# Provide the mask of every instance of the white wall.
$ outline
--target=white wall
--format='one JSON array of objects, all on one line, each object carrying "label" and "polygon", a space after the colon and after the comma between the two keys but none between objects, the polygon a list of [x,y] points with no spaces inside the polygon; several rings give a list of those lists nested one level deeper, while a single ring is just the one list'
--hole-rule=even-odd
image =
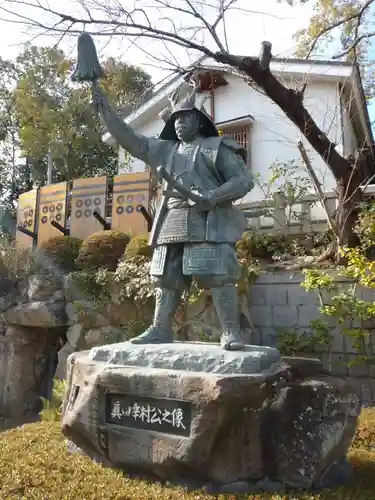
[{"label": "white wall", "polygon": [[[302,138],[313,165],[325,189],[329,192],[335,186],[334,179],[323,161],[308,144],[298,129],[269,98],[244,83],[241,79],[234,77],[228,77],[229,85],[218,89],[215,100],[215,118],[217,122],[221,122],[249,114],[253,116],[254,120],[250,136],[251,156],[251,167],[254,173],[259,173],[262,179],[266,180],[269,175],[269,167],[275,162],[287,162],[294,159],[301,163],[297,142]],[[307,87],[305,93],[304,104],[316,122],[334,143],[341,142],[341,126],[337,87],[335,83],[323,82],[325,83],[310,83]],[[256,186],[244,201],[256,201],[262,199],[262,191]],[[292,87],[293,82],[283,82],[287,85]]]},{"label": "white wall", "polygon": [[358,143],[357,138],[355,134],[353,125],[350,118],[350,110],[349,112],[350,104],[343,98],[345,97],[341,96],[342,121],[343,137],[344,147],[343,151],[344,155],[353,154],[358,150]]},{"label": "white wall", "polygon": [[[270,99],[248,85],[241,79],[235,76],[227,76],[228,85],[219,88],[215,93],[215,122],[221,122],[247,115],[253,115],[254,121],[250,135],[251,149],[251,169],[265,180],[269,177],[269,167],[275,162],[287,162],[294,159],[302,165],[297,145],[298,141],[302,138],[314,168],[326,191],[332,191],[335,186],[334,179],[323,161],[308,144],[297,128]],[[309,82],[305,91],[304,104],[316,122],[334,143],[338,144],[337,150],[342,151],[342,139],[338,84],[334,81]],[[138,126],[137,131],[149,136],[157,136],[162,130],[163,122],[159,117],[155,116],[154,120],[148,120],[147,124]],[[262,199],[263,195],[259,187],[255,187],[243,201],[257,201]],[[132,164],[133,171],[145,169],[143,163],[135,160]],[[283,83],[290,87],[299,86],[295,79],[289,81],[283,77]],[[120,165],[123,153],[120,150]],[[211,104],[207,102],[207,109]]]}]

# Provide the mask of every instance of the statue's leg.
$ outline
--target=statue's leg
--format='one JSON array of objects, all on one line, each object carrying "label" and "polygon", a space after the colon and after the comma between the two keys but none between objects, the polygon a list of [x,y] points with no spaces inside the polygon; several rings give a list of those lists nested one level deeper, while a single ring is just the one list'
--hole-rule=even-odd
[{"label": "statue's leg", "polygon": [[240,322],[239,301],[236,287],[236,283],[240,275],[240,269],[235,250],[234,245],[218,244],[217,247],[221,252],[215,252],[217,262],[213,259],[201,262],[203,267],[211,271],[210,275],[204,275],[197,277],[201,285],[205,288],[211,290],[213,303],[216,310],[222,331],[221,342],[223,349],[228,350],[243,350],[245,346],[240,326]]},{"label": "statue's leg", "polygon": [[[183,249],[178,245],[169,245],[166,253],[165,262],[161,268],[161,274],[152,274],[152,279],[156,289],[156,297],[153,323],[140,335],[130,340],[131,343],[136,344],[165,343],[173,342],[173,323],[174,317],[180,302],[181,295],[186,286],[185,280],[182,274],[182,255]],[[151,273],[154,268],[151,267]]]},{"label": "statue's leg", "polygon": [[242,350],[245,346],[240,328],[238,296],[236,286],[233,284],[227,284],[223,286],[211,288],[213,303],[215,307],[222,331],[221,342],[223,349],[228,350]]},{"label": "statue's leg", "polygon": [[168,343],[173,341],[173,332],[172,327],[175,314],[180,301],[181,293],[176,290],[164,288],[157,288],[156,291],[154,316],[153,323],[149,326],[145,332],[129,341],[135,344],[162,343]]}]

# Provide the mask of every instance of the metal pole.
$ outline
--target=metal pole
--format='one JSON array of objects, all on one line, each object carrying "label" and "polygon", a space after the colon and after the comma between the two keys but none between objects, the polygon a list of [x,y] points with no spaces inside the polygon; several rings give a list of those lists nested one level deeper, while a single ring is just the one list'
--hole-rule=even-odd
[{"label": "metal pole", "polygon": [[52,153],[51,149],[50,147],[48,151],[47,166],[47,185],[51,184],[52,182],[52,172],[53,168]]}]

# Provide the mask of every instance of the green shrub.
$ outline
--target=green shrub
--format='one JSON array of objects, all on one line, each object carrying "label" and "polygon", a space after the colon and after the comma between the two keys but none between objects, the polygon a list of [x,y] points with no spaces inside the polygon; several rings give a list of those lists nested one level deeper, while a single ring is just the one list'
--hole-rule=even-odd
[{"label": "green shrub", "polygon": [[38,267],[56,267],[63,271],[68,272],[74,271],[76,268],[76,260],[82,243],[82,239],[71,236],[56,236],[42,243],[38,248],[36,252],[36,261]]},{"label": "green shrub", "polygon": [[366,249],[374,245],[375,239],[375,202],[373,201],[363,206],[359,215],[357,223],[355,227],[355,232],[359,237],[363,247]]},{"label": "green shrub", "polygon": [[361,414],[357,428],[350,447],[357,449],[366,449],[371,451],[375,451],[375,410],[372,408],[366,408],[361,410]]},{"label": "green shrub", "polygon": [[279,233],[267,233],[263,231],[255,230],[250,230],[243,233],[242,238],[236,243],[236,247],[238,258],[247,260],[254,258],[281,260],[289,257],[309,255],[320,255],[328,246],[331,241],[331,236],[329,232],[323,233],[302,234],[298,235]]},{"label": "green shrub", "polygon": [[56,378],[53,381],[52,398],[49,400],[41,397],[42,401],[43,407],[39,414],[42,421],[59,421],[61,416],[61,412],[63,401],[64,396],[66,391],[66,384],[64,380],[60,380]]},{"label": "green shrub", "polygon": [[152,248],[148,245],[148,241],[149,237],[148,234],[142,234],[132,238],[126,248],[124,253],[124,257],[126,260],[132,258],[141,256],[151,258],[153,252]]},{"label": "green shrub", "polygon": [[116,270],[118,262],[122,257],[126,247],[130,240],[130,235],[117,231],[109,230],[95,233],[84,240],[80,249],[76,262],[78,267],[83,270],[96,269],[102,268],[112,271]]}]

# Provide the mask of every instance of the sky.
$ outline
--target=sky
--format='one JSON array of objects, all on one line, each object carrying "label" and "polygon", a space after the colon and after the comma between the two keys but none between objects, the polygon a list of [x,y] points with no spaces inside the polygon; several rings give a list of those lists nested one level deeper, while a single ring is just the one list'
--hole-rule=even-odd
[{"label": "sky", "polygon": [[[227,33],[230,50],[233,53],[256,56],[259,52],[260,44],[264,39],[273,42],[273,56],[292,56],[294,46],[293,35],[297,30],[306,26],[311,14],[311,8],[307,6],[290,8],[286,3],[270,0],[262,2],[251,0],[239,0],[239,7],[243,6],[247,11],[233,11],[227,19]],[[155,83],[167,74],[160,67],[160,63],[149,56],[167,54],[164,47],[145,40],[137,47],[119,39],[111,42],[106,46],[100,36],[95,39],[100,56],[119,56],[129,63],[141,66],[152,75]],[[25,27],[0,20],[0,56],[4,58],[14,58],[20,50],[22,43],[31,40],[36,44],[47,45],[55,43],[57,39],[45,36],[32,39],[30,32],[25,32]],[[49,0],[49,5],[53,9],[69,12],[74,11],[74,1],[66,2],[59,0]],[[74,55],[76,40],[76,36],[59,43],[61,48]],[[193,55],[189,55],[173,46],[173,54],[178,58],[179,62],[186,64]],[[21,12],[25,15],[32,14],[32,10],[23,8]],[[211,42],[206,37],[201,41],[206,44]],[[123,0],[124,4],[130,0]],[[249,8],[255,10],[248,12]]]}]

